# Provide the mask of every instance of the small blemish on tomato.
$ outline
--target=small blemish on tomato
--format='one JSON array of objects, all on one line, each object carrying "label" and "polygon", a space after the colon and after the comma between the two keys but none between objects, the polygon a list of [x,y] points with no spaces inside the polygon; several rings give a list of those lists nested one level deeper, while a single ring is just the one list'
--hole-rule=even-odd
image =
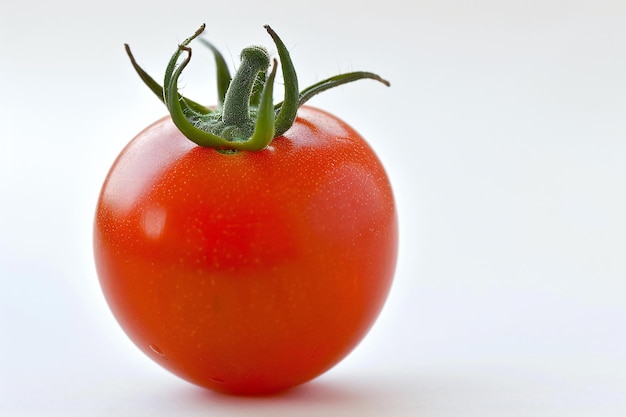
[{"label": "small blemish on tomato", "polygon": [[157,354],[161,357],[165,359],[167,359],[167,358],[164,352],[157,346],[153,344],[152,344],[149,346],[152,351]]},{"label": "small blemish on tomato", "polygon": [[219,384],[223,384],[227,383],[223,380],[218,378],[212,377],[210,378],[209,379],[209,380],[215,383]]}]

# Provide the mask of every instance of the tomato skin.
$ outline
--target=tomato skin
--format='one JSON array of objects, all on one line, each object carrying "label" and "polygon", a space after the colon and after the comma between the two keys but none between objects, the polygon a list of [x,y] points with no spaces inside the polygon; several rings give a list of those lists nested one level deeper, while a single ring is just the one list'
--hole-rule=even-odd
[{"label": "tomato skin", "polygon": [[157,363],[190,382],[217,391],[235,394],[265,394],[280,391],[311,380],[339,362],[360,342],[374,322],[383,305],[391,285],[396,262],[398,233],[396,210],[389,181],[378,158],[360,136],[344,122],[323,111],[305,106],[300,109],[294,126],[263,151],[227,153],[197,146],[182,135],[167,116],[144,130],[119,154],[104,183],[97,206],[94,228],[94,255],[101,286],[115,317],[134,343]]}]

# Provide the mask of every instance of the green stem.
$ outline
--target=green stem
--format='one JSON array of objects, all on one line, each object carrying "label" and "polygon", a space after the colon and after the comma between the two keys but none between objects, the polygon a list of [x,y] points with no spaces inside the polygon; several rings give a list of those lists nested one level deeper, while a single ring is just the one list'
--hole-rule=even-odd
[{"label": "green stem", "polygon": [[299,93],[298,80],[296,72],[289,53],[286,47],[280,38],[276,33],[269,25],[264,25],[265,29],[272,38],[276,46],[281,62],[284,85],[284,101],[277,114],[276,119],[276,136],[281,135],[289,129],[293,124],[296,118],[298,107]]},{"label": "green stem", "polygon": [[177,87],[177,82],[180,75],[183,70],[189,63],[191,56],[191,49],[183,43],[179,47],[179,53],[175,54],[176,58],[180,55],[180,52],[186,52],[187,56],[183,60],[178,66],[172,66],[173,70],[169,76],[169,83],[164,90],[168,94],[164,94],[165,99],[165,103],[170,113],[173,122],[182,133],[190,140],[201,146],[212,147],[218,149],[230,149],[234,148],[229,141],[221,137],[197,128],[190,122],[190,116],[198,117],[183,98],[178,94]]},{"label": "green stem", "polygon": [[[369,72],[358,71],[356,72],[347,73],[334,76],[319,82],[306,88],[300,92],[298,103],[298,107],[302,106],[302,105],[314,96],[324,91],[344,84],[363,79],[370,79],[378,81],[387,86],[391,86],[389,82],[376,74]],[[286,104],[282,104],[283,107]]]},{"label": "green stem", "polygon": [[147,86],[167,106],[173,122],[184,135],[198,145],[223,150],[259,151],[266,148],[273,139],[281,135],[291,127],[297,117],[297,109],[315,95],[332,88],[361,79],[372,79],[389,86],[387,81],[375,74],[367,72],[353,72],[330,77],[299,92],[297,76],[287,48],[279,37],[268,25],[264,27],[275,42],[281,62],[284,85],[284,101],[273,106],[273,90],[278,64],[276,59],[269,74],[270,59],[267,51],[264,47],[255,46],[244,49],[241,55],[241,64],[232,81],[223,56],[210,42],[202,41],[214,53],[217,69],[219,106],[214,110],[180,95],[178,89],[178,80],[182,72],[190,62],[192,51],[188,45],[206,29],[204,23],[196,32],[181,43],[169,60],[165,73],[162,87],[138,65],[129,48],[125,45],[127,53],[135,70]]},{"label": "green stem", "polygon": [[273,89],[278,63],[274,59],[274,65],[261,93],[260,102],[258,109],[257,118],[254,131],[252,137],[248,140],[246,150],[258,151],[266,148],[273,139],[275,135],[275,119],[273,101]]},{"label": "green stem", "polygon": [[250,99],[255,81],[259,72],[264,72],[268,69],[270,62],[269,54],[265,48],[256,46],[252,46],[244,49],[241,54],[241,64],[235,75],[225,96],[222,115],[222,119],[225,124],[231,126],[242,126],[250,122]]},{"label": "green stem", "polygon": [[224,58],[217,48],[211,43],[205,39],[201,38],[200,37],[199,41],[209,48],[213,52],[217,71],[218,104],[220,108],[223,104],[223,103],[232,78],[230,74],[228,67]]},{"label": "green stem", "polygon": [[[142,80],[159,99],[163,102],[165,102],[164,93],[164,88],[160,85],[147,73],[143,69],[136,61],[132,53],[128,44],[124,44],[126,52],[130,60],[133,67],[138,74]],[[193,108],[197,112],[203,114],[208,114],[212,112],[210,109],[187,98],[184,98],[191,108]]]}]

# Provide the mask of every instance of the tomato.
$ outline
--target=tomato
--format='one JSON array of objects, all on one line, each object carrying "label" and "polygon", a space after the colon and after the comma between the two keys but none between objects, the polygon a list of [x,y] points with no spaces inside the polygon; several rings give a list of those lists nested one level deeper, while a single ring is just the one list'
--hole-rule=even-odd
[{"label": "tomato", "polygon": [[128,144],[115,161],[106,178],[98,200],[94,226],[94,255],[101,287],[113,314],[130,339],[149,357],[178,376],[200,386],[231,394],[263,394],[281,391],[312,379],[334,366],[358,344],[372,326],[385,301],[392,282],[397,254],[397,216],[391,186],[381,163],[364,139],[342,120],[322,110],[301,105],[291,126],[260,151],[228,150],[198,145],[183,134],[170,115],[146,128]]}]

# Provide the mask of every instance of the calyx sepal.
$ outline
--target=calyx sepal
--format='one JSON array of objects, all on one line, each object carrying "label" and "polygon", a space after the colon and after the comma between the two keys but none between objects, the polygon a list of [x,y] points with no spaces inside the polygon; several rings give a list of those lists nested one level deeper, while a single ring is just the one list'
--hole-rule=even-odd
[{"label": "calyx sepal", "polygon": [[265,149],[273,139],[285,133],[295,122],[298,108],[318,93],[343,84],[362,79],[372,79],[389,86],[389,82],[374,73],[360,71],[341,74],[321,81],[300,91],[296,72],[287,48],[277,34],[269,26],[265,26],[277,49],[280,60],[284,85],[284,97],[282,102],[273,105],[273,90],[278,64],[277,59],[271,60],[266,49],[260,46],[252,46],[244,49],[241,54],[241,63],[235,75],[231,75],[225,60],[217,48],[203,38],[199,38],[200,42],[212,51],[217,68],[218,108],[212,109],[179,94],[178,81],[182,72],[189,63],[192,55],[192,50],[188,45],[206,29],[204,23],[195,33],[181,43],[169,61],[162,86],[138,65],[127,43],[125,48],[132,65],[142,80],[166,106],[175,125],[187,138],[199,145],[224,150],[235,150],[258,151]]}]

